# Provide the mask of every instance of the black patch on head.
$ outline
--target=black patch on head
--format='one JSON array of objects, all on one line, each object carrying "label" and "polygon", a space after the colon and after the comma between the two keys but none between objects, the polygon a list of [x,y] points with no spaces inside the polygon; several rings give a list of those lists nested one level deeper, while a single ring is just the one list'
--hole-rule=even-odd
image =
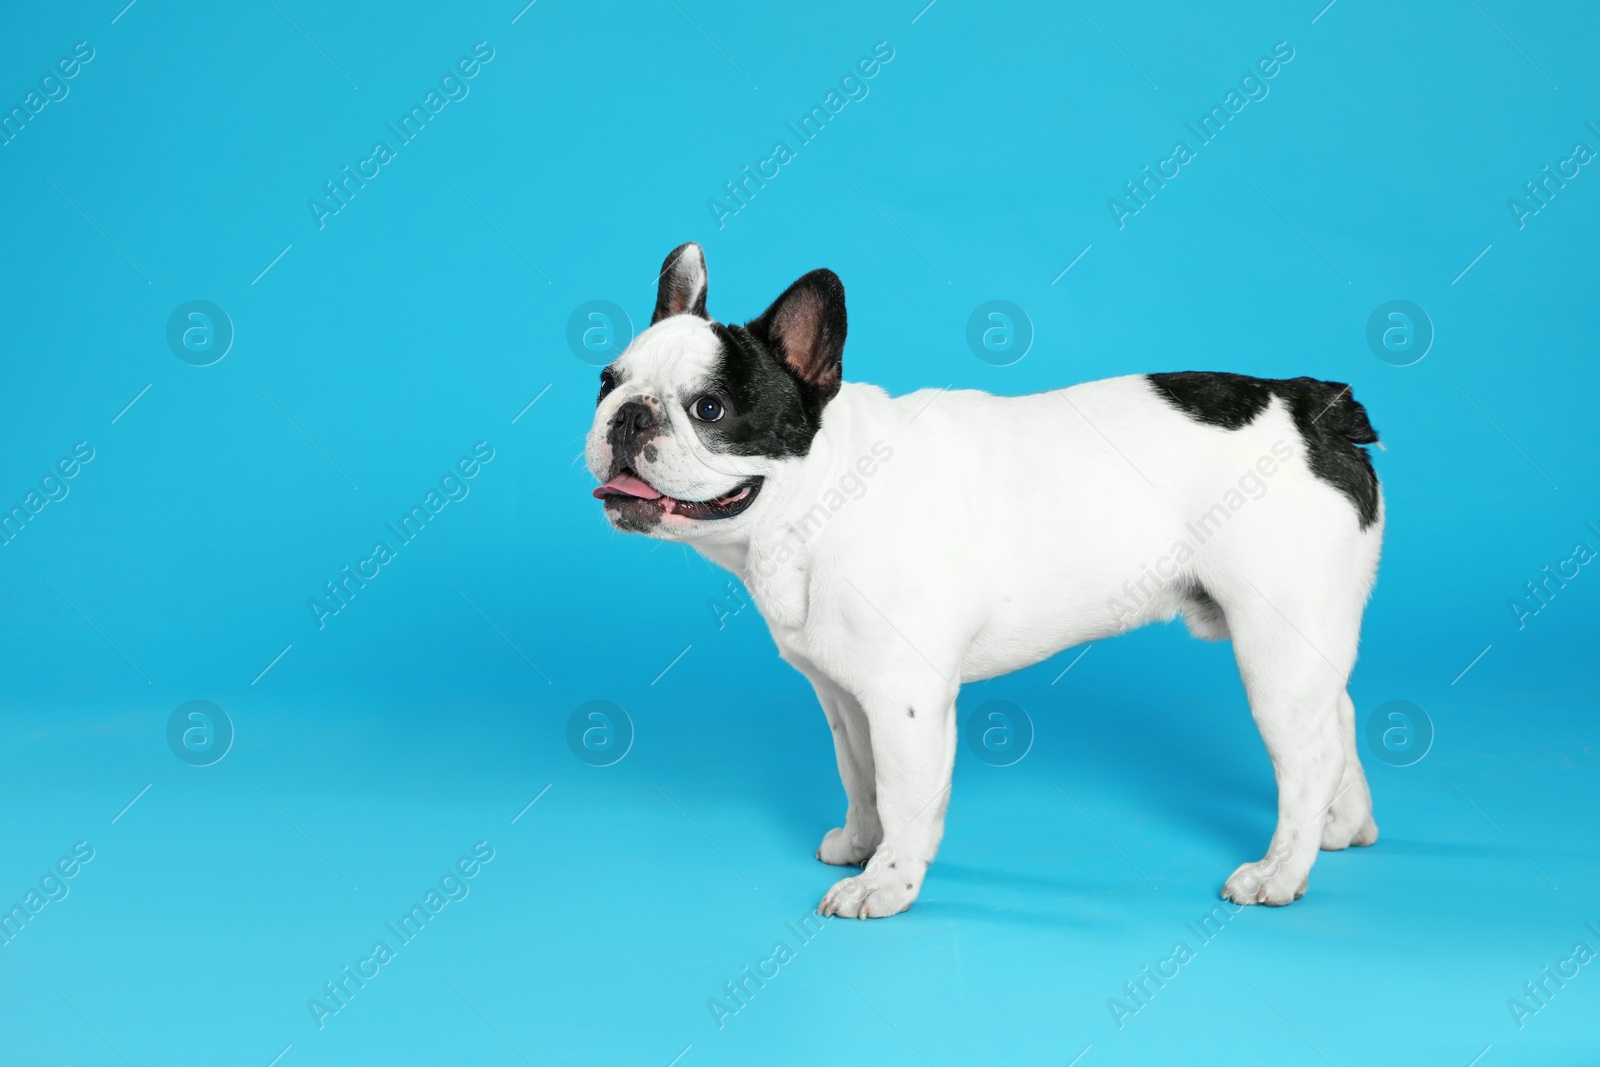
[{"label": "black patch on head", "polygon": [[1356,508],[1363,531],[1377,520],[1378,482],[1366,450],[1357,446],[1379,440],[1362,405],[1353,398],[1349,385],[1309,378],[1267,379],[1229,373],[1192,371],[1146,375],[1159,396],[1197,421],[1234,431],[1254,421],[1276,396],[1283,398],[1306,449],[1307,462],[1314,475],[1344,494]]},{"label": "black patch on head", "polygon": [[914,707],[908,707],[908,716],[911,718],[915,718],[916,713]]},{"label": "black patch on head", "polygon": [[807,454],[821,421],[821,405],[807,395],[800,382],[779,363],[759,339],[741,327],[710,323],[721,343],[721,351],[701,392],[684,398],[689,405],[708,392],[724,401],[725,415],[715,423],[695,421],[694,426],[721,451],[744,456],[799,457]]}]

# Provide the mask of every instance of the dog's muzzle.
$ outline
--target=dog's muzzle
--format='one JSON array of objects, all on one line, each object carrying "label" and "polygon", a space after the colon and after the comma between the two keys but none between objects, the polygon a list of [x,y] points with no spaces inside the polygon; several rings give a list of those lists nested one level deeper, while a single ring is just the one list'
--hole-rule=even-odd
[{"label": "dog's muzzle", "polygon": [[629,400],[622,404],[613,415],[606,439],[611,447],[613,472],[630,465],[648,441],[660,434],[660,423],[649,404],[638,400]]}]

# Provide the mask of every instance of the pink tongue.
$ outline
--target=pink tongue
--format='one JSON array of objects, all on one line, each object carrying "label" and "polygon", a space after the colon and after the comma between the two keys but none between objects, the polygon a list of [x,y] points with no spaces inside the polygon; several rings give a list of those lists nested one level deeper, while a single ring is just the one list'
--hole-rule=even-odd
[{"label": "pink tongue", "polygon": [[623,496],[647,499],[658,499],[663,495],[647,483],[633,474],[624,472],[618,475],[603,485],[593,490],[593,496],[598,499],[614,496]]}]

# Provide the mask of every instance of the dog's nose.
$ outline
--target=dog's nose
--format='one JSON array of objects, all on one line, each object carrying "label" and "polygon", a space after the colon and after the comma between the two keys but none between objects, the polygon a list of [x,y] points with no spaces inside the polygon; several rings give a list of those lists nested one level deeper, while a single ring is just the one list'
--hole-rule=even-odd
[{"label": "dog's nose", "polygon": [[643,433],[655,427],[655,417],[648,405],[638,401],[628,401],[622,405],[614,416],[614,422],[630,433]]},{"label": "dog's nose", "polygon": [[647,439],[655,434],[657,427],[657,419],[651,408],[645,403],[635,400],[629,400],[620,406],[613,415],[610,436],[614,454],[630,458],[637,453]]}]

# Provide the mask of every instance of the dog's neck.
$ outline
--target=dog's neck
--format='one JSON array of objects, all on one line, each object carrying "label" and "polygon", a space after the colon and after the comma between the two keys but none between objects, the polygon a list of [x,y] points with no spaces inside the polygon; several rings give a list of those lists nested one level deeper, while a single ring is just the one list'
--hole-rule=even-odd
[{"label": "dog's neck", "polygon": [[805,620],[807,587],[817,544],[826,530],[816,522],[812,511],[852,468],[858,457],[866,452],[882,419],[880,403],[889,399],[880,388],[847,382],[825,410],[822,423],[803,462],[799,462],[762,492],[771,494],[759,520],[745,528],[739,537],[717,543],[691,542],[708,560],[734,573],[751,592],[770,625],[798,626]]}]

